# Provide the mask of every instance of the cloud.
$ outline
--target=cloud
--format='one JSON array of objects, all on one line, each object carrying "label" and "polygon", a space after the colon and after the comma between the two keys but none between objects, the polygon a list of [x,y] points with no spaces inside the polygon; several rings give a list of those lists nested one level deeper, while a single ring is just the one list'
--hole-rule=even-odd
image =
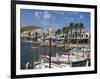
[{"label": "cloud", "polygon": [[71,21],[71,22],[75,20],[75,18],[73,17],[64,17],[65,20],[69,22]]},{"label": "cloud", "polygon": [[84,18],[83,14],[82,16],[80,12],[72,12],[69,14],[73,14],[73,15],[78,17],[79,19],[83,19]]},{"label": "cloud", "polygon": [[56,17],[52,15],[53,14],[49,11],[45,10],[43,11],[35,11],[34,16],[34,17],[38,19],[41,24],[46,25],[50,25],[50,23],[51,21],[56,19]]},{"label": "cloud", "polygon": [[54,13],[56,13],[62,15],[66,14],[64,13],[66,12],[58,11]]},{"label": "cloud", "polygon": [[45,20],[43,20],[40,22],[44,25],[49,25],[49,22]]},{"label": "cloud", "polygon": [[69,11],[65,13],[75,15],[80,15],[80,13],[79,12]]},{"label": "cloud", "polygon": [[35,17],[39,17],[39,12],[36,11],[34,15]]},{"label": "cloud", "polygon": [[36,11],[34,14],[35,17],[39,19],[41,18],[42,14],[42,12],[40,11]]},{"label": "cloud", "polygon": [[51,18],[53,16],[48,12],[50,11],[44,11],[43,19],[46,20]]},{"label": "cloud", "polygon": [[79,18],[82,19],[85,17],[81,15],[80,14]]},{"label": "cloud", "polygon": [[35,17],[39,19],[46,20],[51,19],[55,19],[55,17],[53,17],[49,11],[36,11],[34,14]]},{"label": "cloud", "polygon": [[45,10],[46,11],[35,11],[34,16],[35,17],[39,20],[39,22],[43,24],[44,25],[49,25],[49,20],[51,19],[55,19],[55,17],[52,17],[51,13],[50,12]]},{"label": "cloud", "polygon": [[52,19],[55,20],[57,18],[53,16]]},{"label": "cloud", "polygon": [[76,20],[80,20],[84,18],[84,16],[79,12],[67,12],[67,14],[71,15],[69,16],[73,16],[73,17],[69,17],[69,20],[73,20],[72,21]]}]

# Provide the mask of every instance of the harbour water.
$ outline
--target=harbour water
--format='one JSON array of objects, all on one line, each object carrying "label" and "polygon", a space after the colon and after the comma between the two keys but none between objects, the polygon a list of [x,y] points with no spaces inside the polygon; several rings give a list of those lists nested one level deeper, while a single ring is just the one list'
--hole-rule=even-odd
[{"label": "harbour water", "polygon": [[[41,46],[40,43],[36,44],[38,43],[34,43],[21,41],[21,56],[20,54],[21,58],[21,63],[20,61],[21,65],[21,69],[26,69],[26,63],[30,62],[28,63],[32,64],[37,61],[39,61],[41,57],[39,56],[43,55],[46,56],[44,55],[48,56],[47,55],[49,56],[50,52],[49,54],[50,50],[49,46]],[[70,53],[69,52],[69,51],[73,50],[71,51],[81,52],[84,50],[81,48],[67,49],[69,48],[65,49],[61,47],[58,47],[54,45],[52,46],[51,47],[51,56],[53,57],[57,57],[57,55],[65,54],[64,53],[64,51],[66,52],[66,54]],[[85,61],[84,62],[84,63],[82,62],[84,61],[81,62],[78,62],[78,65],[77,62],[75,63],[74,64],[72,67],[76,66],[80,66],[85,65],[87,60]],[[81,63],[82,63],[83,63],[82,65]],[[66,51],[65,50],[68,50]]]},{"label": "harbour water", "polygon": [[[49,48],[46,47],[42,47],[42,46],[40,47],[40,45],[39,44],[27,43],[26,42],[23,42],[23,41],[21,42],[21,69],[25,69],[25,65],[28,61],[29,63],[34,63],[34,61],[38,61],[40,57],[40,54],[45,54],[45,55],[49,55]],[[58,47],[52,46],[52,50],[51,51],[52,51],[51,54],[52,56],[56,56],[56,53],[59,53],[60,52],[60,48],[57,48]],[[35,56],[34,55],[35,55]],[[35,57],[35,58],[34,58]]]}]

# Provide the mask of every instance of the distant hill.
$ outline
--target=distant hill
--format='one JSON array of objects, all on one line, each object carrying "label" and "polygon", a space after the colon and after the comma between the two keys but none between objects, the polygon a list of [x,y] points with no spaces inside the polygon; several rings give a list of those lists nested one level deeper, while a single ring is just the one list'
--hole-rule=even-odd
[{"label": "distant hill", "polygon": [[21,28],[21,32],[28,31],[32,31],[34,29],[40,28],[40,27],[32,25],[28,25],[30,26],[25,26]]}]

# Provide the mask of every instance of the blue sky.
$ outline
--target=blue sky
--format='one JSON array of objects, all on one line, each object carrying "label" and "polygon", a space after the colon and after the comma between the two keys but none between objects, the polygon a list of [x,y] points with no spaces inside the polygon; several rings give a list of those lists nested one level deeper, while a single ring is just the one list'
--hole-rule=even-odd
[{"label": "blue sky", "polygon": [[59,29],[57,28],[62,28],[64,26],[68,26],[70,22],[77,23],[83,23],[86,29],[89,29],[90,27],[90,13],[88,12],[81,12],[67,11],[59,11],[45,10],[41,10],[27,9],[21,9],[21,18],[20,16],[21,22],[21,27],[23,27],[29,25],[34,25],[44,28],[48,29],[48,27],[50,27],[55,30]]}]

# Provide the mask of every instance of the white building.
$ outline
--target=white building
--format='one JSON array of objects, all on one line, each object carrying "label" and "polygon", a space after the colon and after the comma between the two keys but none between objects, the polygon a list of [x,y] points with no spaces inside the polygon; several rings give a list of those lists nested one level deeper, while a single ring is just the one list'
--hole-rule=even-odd
[{"label": "white building", "polygon": [[36,29],[35,29],[30,32],[31,34],[31,38],[35,38],[36,36],[36,32],[37,34],[37,35],[43,30],[38,28]]},{"label": "white building", "polygon": [[25,38],[29,37],[29,35],[30,31],[25,31],[21,33],[21,37],[27,37]]},{"label": "white building", "polygon": [[[80,35],[80,32],[77,33],[77,35],[75,34],[75,32],[72,33],[72,37],[70,33],[68,34],[68,37],[69,39],[89,39],[90,38],[90,32],[89,31],[85,31],[81,33],[81,35]],[[76,37],[76,36],[78,36]]]},{"label": "white building", "polygon": [[40,39],[40,38],[43,39],[44,35],[46,37],[49,33],[49,31],[45,29],[37,28],[35,29],[34,29],[30,31],[25,31],[21,33],[21,37],[26,38],[33,38],[31,39],[36,38],[36,34],[37,34],[37,38]]}]

